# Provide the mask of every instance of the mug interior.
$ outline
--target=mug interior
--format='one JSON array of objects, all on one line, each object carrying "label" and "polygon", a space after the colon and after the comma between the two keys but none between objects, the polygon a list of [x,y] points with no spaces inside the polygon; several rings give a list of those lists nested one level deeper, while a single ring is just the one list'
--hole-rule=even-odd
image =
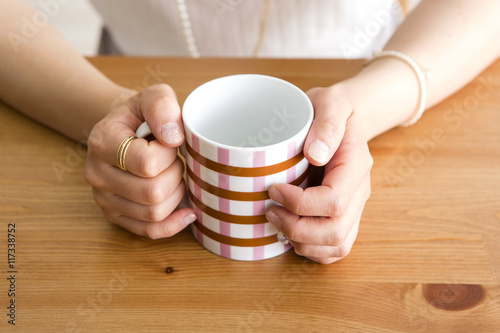
[{"label": "mug interior", "polygon": [[220,145],[235,147],[261,147],[273,145],[291,139],[312,122],[313,114],[313,109],[310,101],[305,93],[295,86],[281,79],[263,75],[245,74],[224,77],[207,82],[196,89],[188,96],[183,107],[183,117],[184,125],[196,135]]}]

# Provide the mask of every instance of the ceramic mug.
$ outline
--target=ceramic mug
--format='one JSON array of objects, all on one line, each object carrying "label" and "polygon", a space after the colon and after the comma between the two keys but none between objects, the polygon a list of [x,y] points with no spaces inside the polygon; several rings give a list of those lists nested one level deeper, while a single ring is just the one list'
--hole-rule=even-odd
[{"label": "ceramic mug", "polygon": [[[289,82],[270,76],[250,74],[243,74],[219,78],[208,82],[195,89],[187,98],[181,111],[187,140],[181,150],[186,160],[189,203],[199,218],[191,226],[194,237],[208,250],[226,258],[250,261],[270,258],[286,252],[292,246],[280,243],[277,238],[278,230],[266,220],[265,213],[268,208],[276,203],[269,198],[267,191],[271,185],[278,183],[291,183],[304,188],[307,183],[310,167],[302,152],[303,145],[314,117],[312,103],[304,92]],[[137,131],[137,137],[144,137],[151,133],[145,122]]]}]

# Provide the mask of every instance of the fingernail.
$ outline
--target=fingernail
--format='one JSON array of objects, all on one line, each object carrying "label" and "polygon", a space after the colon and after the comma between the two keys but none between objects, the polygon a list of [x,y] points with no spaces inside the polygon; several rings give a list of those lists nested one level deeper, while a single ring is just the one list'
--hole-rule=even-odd
[{"label": "fingernail", "polygon": [[329,158],[329,149],[327,145],[322,141],[317,139],[312,142],[309,147],[308,153],[311,158],[317,162],[323,165],[327,163]]},{"label": "fingernail", "polygon": [[178,124],[174,122],[169,122],[169,123],[162,125],[160,129],[161,131],[162,138],[165,143],[172,144],[177,144],[182,142],[184,137],[183,133]]},{"label": "fingernail", "polygon": [[279,231],[277,235],[277,237],[278,241],[284,245],[286,245],[290,243],[290,239],[281,231]]},{"label": "fingernail", "polygon": [[282,195],[276,188],[272,187],[268,190],[268,193],[272,200],[273,200],[277,202],[282,204],[283,202],[283,197]]},{"label": "fingernail", "polygon": [[281,222],[280,224],[280,219],[278,215],[272,210],[270,210],[266,213],[266,217],[269,222],[274,225],[279,229]]},{"label": "fingernail", "polygon": [[191,213],[184,217],[182,221],[185,226],[186,226],[196,221],[197,217],[195,214]]}]

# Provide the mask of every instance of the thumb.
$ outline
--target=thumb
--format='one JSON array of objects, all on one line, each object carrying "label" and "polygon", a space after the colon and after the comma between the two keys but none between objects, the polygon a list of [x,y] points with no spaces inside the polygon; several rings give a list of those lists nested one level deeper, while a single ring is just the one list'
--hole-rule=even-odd
[{"label": "thumb", "polygon": [[315,117],[304,144],[304,153],[309,162],[316,166],[322,166],[328,163],[338,148],[344,136],[347,121],[352,112],[352,108],[351,104],[347,99],[335,92],[330,88],[314,88],[306,92],[313,105],[315,113]]},{"label": "thumb", "polygon": [[181,116],[181,111],[174,90],[169,86],[165,84],[158,84],[146,88],[135,97],[136,101],[136,114],[139,118],[143,118],[149,126],[154,137],[163,144],[169,147],[175,147],[180,146],[183,142],[185,137],[183,127]]}]

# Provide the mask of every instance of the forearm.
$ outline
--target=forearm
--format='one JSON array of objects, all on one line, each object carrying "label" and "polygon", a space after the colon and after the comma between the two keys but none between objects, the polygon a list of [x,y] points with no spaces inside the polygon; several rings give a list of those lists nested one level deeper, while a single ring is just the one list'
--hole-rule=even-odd
[{"label": "forearm", "polygon": [[7,38],[0,38],[0,87],[0,99],[32,118],[75,140],[85,141],[91,127],[109,112],[111,103],[129,90],[127,90],[114,84],[90,64],[70,46],[58,32],[50,26],[41,27],[33,37],[22,33],[23,18],[32,19],[34,10],[22,1],[16,0],[0,0],[0,33]]},{"label": "forearm", "polygon": [[[394,50],[402,52],[410,56],[424,69],[428,69],[432,75],[428,83],[428,95],[426,103],[427,108],[431,107],[447,97],[470,81],[499,56],[500,48],[498,41],[500,34],[500,22],[497,17],[500,13],[500,2],[496,0],[423,0],[421,4],[410,14],[385,47],[386,50]],[[406,121],[412,117],[417,108],[419,96],[419,88],[416,76],[409,65],[395,58],[382,58],[373,62],[354,77],[345,81],[340,85],[353,101],[355,111],[361,114],[365,127],[367,138],[370,139]]]}]

